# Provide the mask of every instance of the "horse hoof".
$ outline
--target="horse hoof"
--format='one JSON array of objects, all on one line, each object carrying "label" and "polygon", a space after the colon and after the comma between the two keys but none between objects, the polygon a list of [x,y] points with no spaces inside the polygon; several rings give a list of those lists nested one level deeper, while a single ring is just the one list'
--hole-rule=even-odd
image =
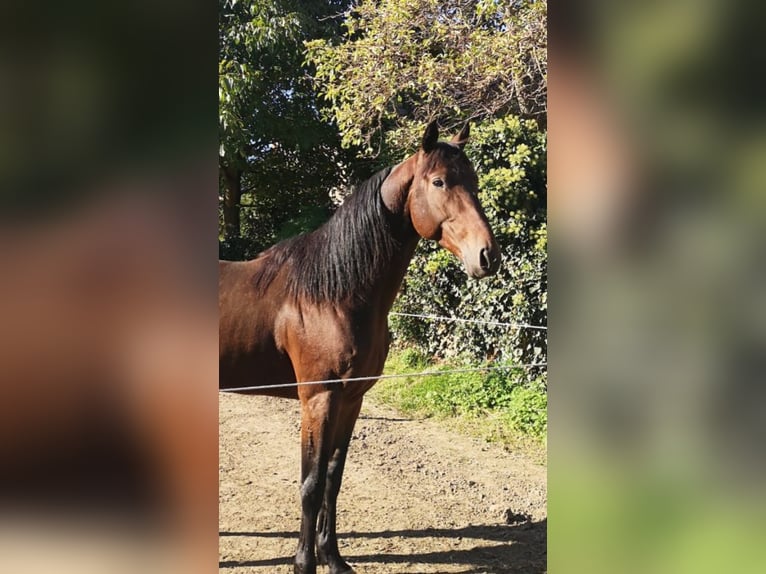
[{"label": "horse hoof", "polygon": [[300,565],[296,563],[294,565],[294,574],[316,574],[317,570],[315,565]]},{"label": "horse hoof", "polygon": [[339,565],[334,568],[330,567],[330,574],[356,574],[356,572],[351,566],[344,562],[342,565]]},{"label": "horse hoof", "polygon": [[329,559],[321,550],[317,550],[317,564],[320,566],[329,566],[329,574],[356,574],[352,567],[348,564],[340,557]]},{"label": "horse hoof", "polygon": [[317,555],[317,561],[319,565],[325,565],[329,567],[329,574],[356,574],[355,570],[347,563],[342,559],[329,559],[320,552]]}]

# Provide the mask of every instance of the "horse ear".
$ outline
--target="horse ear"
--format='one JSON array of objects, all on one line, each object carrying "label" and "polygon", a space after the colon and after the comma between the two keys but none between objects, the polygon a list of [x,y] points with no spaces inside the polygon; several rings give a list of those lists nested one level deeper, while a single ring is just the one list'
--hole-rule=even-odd
[{"label": "horse ear", "polygon": [[470,135],[470,123],[466,122],[460,132],[452,138],[451,143],[459,146],[462,150],[469,139]]},{"label": "horse ear", "polygon": [[425,131],[422,142],[422,149],[427,153],[431,151],[435,148],[438,141],[438,127],[436,121],[431,121],[428,125]]}]

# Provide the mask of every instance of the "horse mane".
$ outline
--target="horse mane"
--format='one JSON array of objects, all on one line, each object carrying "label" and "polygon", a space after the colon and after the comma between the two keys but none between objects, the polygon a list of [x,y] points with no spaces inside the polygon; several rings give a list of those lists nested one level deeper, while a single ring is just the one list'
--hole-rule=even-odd
[{"label": "horse mane", "polygon": [[351,298],[362,298],[380,277],[380,273],[401,247],[390,213],[386,210],[380,192],[383,181],[387,178],[393,168],[389,167],[380,171],[363,183],[348,197],[327,222],[314,231],[285,240],[264,251],[258,258],[262,260],[259,272],[254,279],[254,287],[261,292],[266,289],[280,272],[286,273],[289,295],[294,298],[304,297],[313,302],[338,302]]}]

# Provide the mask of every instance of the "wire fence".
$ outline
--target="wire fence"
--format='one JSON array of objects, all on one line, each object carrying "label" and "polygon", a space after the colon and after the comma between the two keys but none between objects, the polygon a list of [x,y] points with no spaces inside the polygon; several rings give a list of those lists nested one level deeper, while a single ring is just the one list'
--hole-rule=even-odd
[{"label": "wire fence", "polygon": [[[529,363],[525,364],[461,368],[442,370],[432,370],[412,373],[390,374],[384,374],[373,376],[339,378],[311,381],[304,381],[265,385],[259,385],[226,389],[219,389],[219,392],[239,393],[244,392],[286,388],[315,385],[325,385],[383,380],[397,378],[420,377],[476,372],[488,372],[492,371],[522,369],[541,367],[547,367],[547,363]],[[451,317],[433,315],[391,312],[389,316],[399,316],[424,319],[486,324],[496,326],[505,326],[513,328],[522,328],[547,330],[547,326],[539,326],[520,323],[511,323],[463,319]]]},{"label": "wire fence", "polygon": [[399,378],[433,376],[462,373],[520,369],[524,368],[541,367],[546,367],[548,363],[531,363],[526,364],[499,366],[494,366],[463,368],[444,370],[435,370],[412,373],[393,374],[373,376],[340,378],[312,381],[306,381],[266,385],[261,385],[246,387],[240,387],[228,389],[220,389],[220,392],[241,392],[296,387],[314,385],[326,385],[342,383],[348,383]]},{"label": "wire fence", "polygon": [[547,330],[547,326],[541,326],[522,323],[512,323],[492,321],[486,321],[471,319],[465,319],[452,317],[432,315],[422,314],[391,312],[388,316],[398,316],[434,320],[438,320],[450,322],[455,322],[479,324],[484,324],[488,325],[509,327],[519,329],[528,328],[526,329]]}]

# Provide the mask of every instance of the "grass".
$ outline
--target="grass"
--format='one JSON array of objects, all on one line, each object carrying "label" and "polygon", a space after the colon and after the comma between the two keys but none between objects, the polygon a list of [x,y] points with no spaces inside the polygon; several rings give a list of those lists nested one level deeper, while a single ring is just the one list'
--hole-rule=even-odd
[{"label": "grass", "polygon": [[[450,424],[461,431],[516,450],[520,448],[538,457],[545,458],[547,426],[547,394],[543,380],[528,381],[524,371],[473,372],[438,375],[424,377],[406,377],[382,380],[368,393],[372,399],[391,406],[406,414],[449,420]],[[415,348],[392,349],[384,370],[385,374],[397,374],[447,370],[467,366],[457,361],[434,364]]]}]

